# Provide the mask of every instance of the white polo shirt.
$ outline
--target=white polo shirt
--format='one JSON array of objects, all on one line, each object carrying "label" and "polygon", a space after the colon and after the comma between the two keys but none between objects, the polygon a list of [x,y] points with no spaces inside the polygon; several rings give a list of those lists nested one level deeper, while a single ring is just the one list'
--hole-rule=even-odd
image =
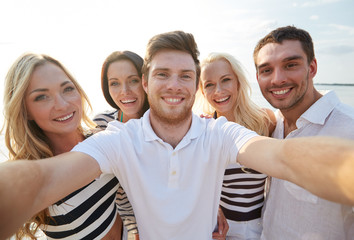
[{"label": "white polo shirt", "polygon": [[144,240],[151,239],[196,239],[200,240],[207,239],[212,239],[212,233],[217,223],[217,211],[220,199],[221,189],[225,168],[230,163],[236,163],[236,158],[239,150],[246,142],[257,134],[237,124],[229,122],[223,117],[216,119],[206,119],[193,115],[191,128],[174,150],[171,145],[166,143],[155,134],[150,124],[148,110],[141,119],[129,120],[122,129],[109,126],[106,131],[98,133],[76,146],[73,150],[83,152],[95,158],[100,165],[102,172],[107,173],[114,173],[118,178],[126,192],[134,210],[137,220],[140,238]]}]

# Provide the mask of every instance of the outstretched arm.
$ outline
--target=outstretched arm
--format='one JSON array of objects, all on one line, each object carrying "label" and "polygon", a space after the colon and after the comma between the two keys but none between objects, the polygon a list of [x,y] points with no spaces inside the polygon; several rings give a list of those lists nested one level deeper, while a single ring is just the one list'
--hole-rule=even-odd
[{"label": "outstretched arm", "polygon": [[308,190],[319,197],[344,204],[354,205],[354,141],[330,137],[307,137],[282,140],[273,139],[265,137],[256,137],[247,142],[240,150],[238,157],[238,162],[246,166],[274,177],[286,180],[294,183]]},{"label": "outstretched arm", "polygon": [[0,220],[0,239],[5,239],[15,232],[25,221],[38,212],[66,196],[72,192],[87,184],[100,175],[100,169],[98,163],[92,158],[84,153],[74,152],[69,152],[52,158],[41,160],[17,160],[0,164],[0,211],[1,215]]}]

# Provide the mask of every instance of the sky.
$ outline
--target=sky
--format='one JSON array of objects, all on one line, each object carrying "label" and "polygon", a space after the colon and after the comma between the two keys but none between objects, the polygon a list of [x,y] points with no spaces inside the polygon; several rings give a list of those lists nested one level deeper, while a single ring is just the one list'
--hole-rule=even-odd
[{"label": "sky", "polygon": [[12,0],[0,2],[0,83],[2,87],[7,70],[19,55],[27,51],[48,54],[62,62],[83,86],[94,106],[94,111],[101,111],[108,106],[105,102],[100,89],[100,72],[102,64],[107,55],[116,50],[131,50],[144,57],[147,42],[154,35],[168,31],[181,30],[192,33],[196,39],[202,58],[214,51],[230,53],[240,60],[247,70],[250,82],[256,82],[252,53],[258,40],[275,28],[290,25],[305,29],[311,34],[315,45],[315,52],[318,62],[318,73],[315,79],[317,83],[354,83],[354,0],[315,0],[311,1],[255,0],[242,1],[232,0],[180,0],[176,1],[158,0],[140,1],[100,0]]},{"label": "sky", "polygon": [[[211,52],[226,52],[233,55],[242,62],[246,69],[251,83],[256,83],[254,66],[252,56],[253,50],[259,39],[275,28],[288,25],[292,25],[307,30],[313,38],[318,67],[315,83],[354,83],[354,0],[311,0],[307,1],[261,0],[240,1],[236,0],[177,0],[173,1],[161,0],[138,1],[133,0],[4,0],[0,2],[0,108],[2,112],[2,104],[4,79],[9,68],[16,58],[25,52],[43,53],[48,54],[62,62],[81,84],[91,101],[95,114],[109,108],[102,95],[100,84],[100,72],[103,61],[111,52],[119,50],[131,50],[144,57],[147,41],[156,34],[176,30],[182,30],[193,34],[199,47],[201,59]],[[1,114],[0,122],[1,126],[4,118]]]}]

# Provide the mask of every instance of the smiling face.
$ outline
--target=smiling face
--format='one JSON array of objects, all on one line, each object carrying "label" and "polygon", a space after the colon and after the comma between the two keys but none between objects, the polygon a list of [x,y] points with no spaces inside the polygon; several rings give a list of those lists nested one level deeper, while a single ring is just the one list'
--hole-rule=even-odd
[{"label": "smiling face", "polygon": [[63,71],[63,70],[56,65],[51,63],[46,63],[37,67],[36,67],[30,78],[30,82],[25,94],[25,102],[29,120],[35,121],[38,126],[43,130],[44,134],[50,138],[51,135],[64,135],[76,132],[80,123],[82,115],[82,106],[81,97],[74,84]]},{"label": "smiling face", "polygon": [[144,78],[143,83],[144,88],[148,95],[152,117],[165,123],[172,124],[179,123],[189,118],[192,114],[191,110],[194,103],[196,90],[196,67],[193,59],[190,54],[176,50],[161,50],[155,55],[151,61],[148,79]]},{"label": "smiling face", "polygon": [[259,85],[263,95],[272,106],[281,110],[289,110],[301,106],[308,106],[312,104],[314,100],[314,89],[312,80],[317,71],[317,63],[315,59],[309,64],[306,55],[301,46],[301,42],[294,40],[284,40],[281,44],[275,43],[269,43],[262,47],[258,53],[256,65],[257,67],[257,77]]},{"label": "smiling face", "polygon": [[228,61],[223,59],[219,59],[207,64],[202,67],[201,72],[201,81],[202,91],[204,95],[208,101],[216,111],[219,116],[225,116],[230,120],[234,120],[228,118],[233,117],[234,109],[237,103],[238,85],[238,79],[236,75],[232,69]]},{"label": "smiling face", "polygon": [[143,107],[145,100],[145,94],[140,77],[137,70],[133,64],[133,63],[128,60],[120,60],[110,64],[108,68],[107,74],[109,93],[112,98],[117,106],[121,109],[124,115],[124,121],[134,118],[140,118],[143,113]]}]

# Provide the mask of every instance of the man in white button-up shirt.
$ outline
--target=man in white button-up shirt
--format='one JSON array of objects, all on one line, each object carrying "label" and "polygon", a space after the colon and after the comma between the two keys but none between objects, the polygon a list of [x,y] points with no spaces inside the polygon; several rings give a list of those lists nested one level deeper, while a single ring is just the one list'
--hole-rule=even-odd
[{"label": "man in white button-up shirt", "polygon": [[[277,125],[272,137],[283,139],[288,139],[296,137],[326,135],[354,139],[354,109],[340,102],[333,91],[323,95],[314,88],[313,80],[317,71],[317,64],[314,54],[312,39],[306,31],[291,26],[276,29],[260,40],[254,51],[254,57],[259,85],[264,96],[273,107],[278,109],[276,113],[277,117]],[[263,231],[261,239],[274,240],[313,240],[322,239],[335,240],[354,239],[354,214],[351,206],[341,204],[325,200],[290,182],[276,178],[272,178],[263,216]],[[309,162],[309,168],[314,167]]]},{"label": "man in white button-up shirt", "polygon": [[[215,228],[222,181],[225,168],[227,164],[236,162],[269,175],[288,180],[305,187],[314,193],[329,199],[347,203],[354,203],[354,175],[354,142],[337,139],[315,138],[280,140],[259,136],[253,132],[235,123],[227,122],[225,118],[215,119],[202,119],[191,113],[200,73],[197,46],[192,35],[180,31],[176,31],[155,36],[149,41],[143,69],[143,86],[148,95],[150,110],[141,119],[130,121],[121,130],[103,131],[89,138],[79,145],[71,152],[48,159],[36,161],[16,161],[0,165],[0,239],[5,238],[33,214],[105,173],[112,172],[117,175],[127,193],[135,212],[141,239],[190,239],[207,240],[212,238],[212,232]],[[315,167],[308,169],[308,164]]]}]

